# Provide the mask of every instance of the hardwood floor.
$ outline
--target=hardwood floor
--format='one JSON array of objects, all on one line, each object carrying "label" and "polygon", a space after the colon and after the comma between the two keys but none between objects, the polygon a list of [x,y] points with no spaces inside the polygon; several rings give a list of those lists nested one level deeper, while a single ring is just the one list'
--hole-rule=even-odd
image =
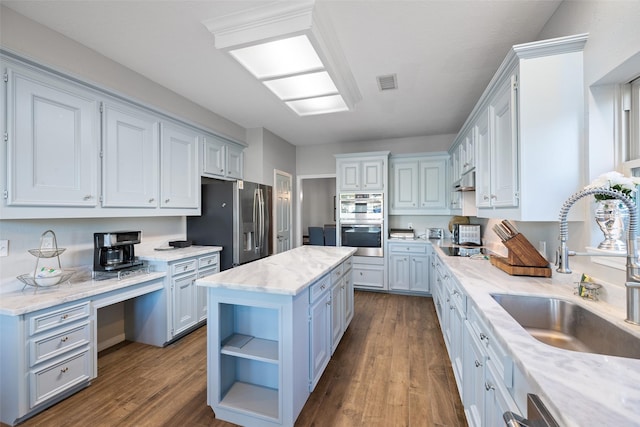
[{"label": "hardwood floor", "polygon": [[[316,426],[320,427],[349,426],[385,427],[416,426],[466,426],[465,418],[431,298],[414,297],[356,291],[354,318],[316,388],[309,398],[296,423],[297,427]],[[90,386],[42,413],[24,422],[21,426],[199,426],[233,426],[217,419],[206,403],[206,327],[202,327],[179,341],[163,349],[136,343],[125,342],[101,353],[98,359],[98,376]]]}]

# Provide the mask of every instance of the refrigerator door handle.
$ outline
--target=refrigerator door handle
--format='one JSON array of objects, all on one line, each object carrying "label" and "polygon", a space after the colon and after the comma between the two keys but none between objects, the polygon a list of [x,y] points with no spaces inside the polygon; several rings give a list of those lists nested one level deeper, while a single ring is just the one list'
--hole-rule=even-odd
[{"label": "refrigerator door handle", "polygon": [[265,215],[264,202],[264,198],[263,189],[258,190],[259,194],[258,198],[259,202],[259,209],[258,232],[258,251],[262,253],[262,248],[264,243],[265,235],[264,237],[265,227]]}]

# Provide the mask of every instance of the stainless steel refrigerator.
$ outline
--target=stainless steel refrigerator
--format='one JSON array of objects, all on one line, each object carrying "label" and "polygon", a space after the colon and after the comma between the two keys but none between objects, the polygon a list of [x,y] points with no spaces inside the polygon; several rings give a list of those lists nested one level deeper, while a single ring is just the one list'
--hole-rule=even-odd
[{"label": "stainless steel refrigerator", "polygon": [[237,265],[244,264],[268,256],[272,254],[272,237],[271,220],[272,190],[271,186],[244,181],[225,181],[202,177],[201,196],[202,209],[200,217],[187,217],[187,239],[192,241],[194,245],[211,245],[223,247],[220,262],[221,270],[225,270]]}]

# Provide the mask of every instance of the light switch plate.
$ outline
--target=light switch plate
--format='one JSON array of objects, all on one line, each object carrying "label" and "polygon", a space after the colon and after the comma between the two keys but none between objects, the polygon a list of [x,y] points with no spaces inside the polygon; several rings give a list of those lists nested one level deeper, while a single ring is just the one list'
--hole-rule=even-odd
[{"label": "light switch plate", "polygon": [[8,252],[9,240],[0,240],[0,257],[4,257],[8,256]]}]

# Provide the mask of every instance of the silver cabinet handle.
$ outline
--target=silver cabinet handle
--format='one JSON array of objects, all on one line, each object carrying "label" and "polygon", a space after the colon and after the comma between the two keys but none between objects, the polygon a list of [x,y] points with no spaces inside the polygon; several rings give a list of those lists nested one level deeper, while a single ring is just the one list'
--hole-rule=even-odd
[{"label": "silver cabinet handle", "polygon": [[475,366],[477,367],[481,367],[482,365],[482,363],[480,361],[476,360],[475,361]]},{"label": "silver cabinet handle", "polygon": [[495,387],[491,384],[489,382],[485,382],[485,388],[487,391],[494,390],[495,390]]},{"label": "silver cabinet handle", "polygon": [[169,203],[170,199],[165,199],[165,203]]},{"label": "silver cabinet handle", "polygon": [[151,203],[152,203],[156,200],[154,198],[150,198],[148,202]]},{"label": "silver cabinet handle", "polygon": [[84,201],[93,199],[93,196],[91,195],[85,195],[83,198]]}]

